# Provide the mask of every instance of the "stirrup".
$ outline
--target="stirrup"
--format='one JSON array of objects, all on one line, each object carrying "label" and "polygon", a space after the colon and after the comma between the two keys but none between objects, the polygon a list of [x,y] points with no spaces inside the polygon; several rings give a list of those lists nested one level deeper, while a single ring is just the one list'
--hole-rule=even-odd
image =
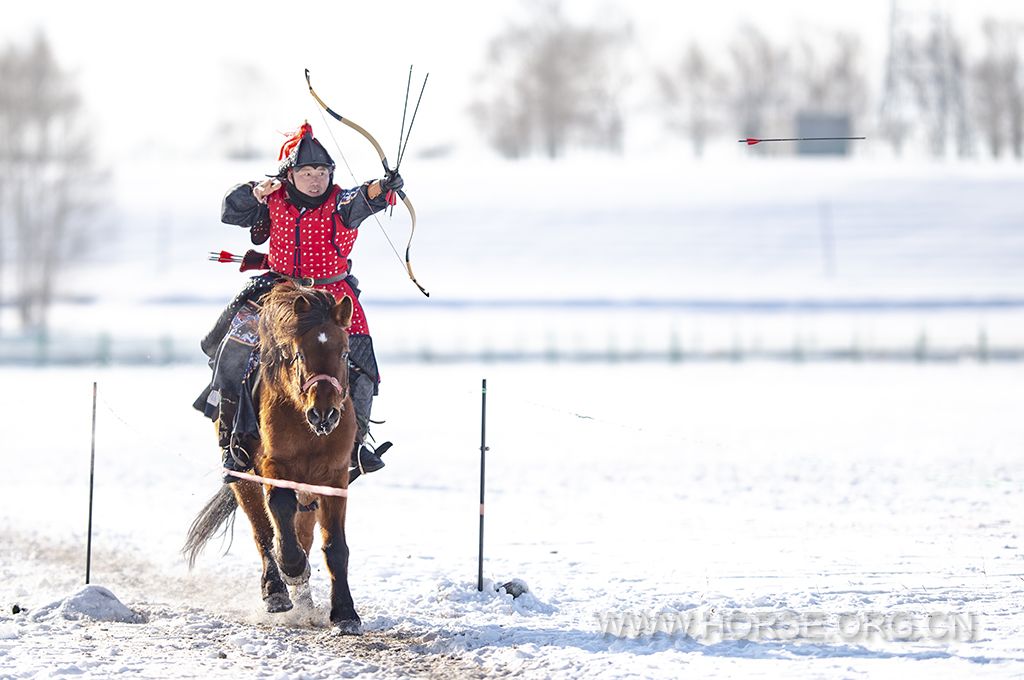
[{"label": "stirrup", "polygon": [[249,472],[253,467],[252,455],[239,443],[235,442],[222,449],[222,466],[226,469],[223,479],[224,483],[232,483],[239,480],[239,478],[228,473],[227,470],[238,472]]},{"label": "stirrup", "polygon": [[365,444],[359,445],[353,452],[352,459],[349,467],[359,470],[360,474],[365,474],[378,471],[386,465],[380,456],[392,446],[392,442],[383,442],[376,450]]}]

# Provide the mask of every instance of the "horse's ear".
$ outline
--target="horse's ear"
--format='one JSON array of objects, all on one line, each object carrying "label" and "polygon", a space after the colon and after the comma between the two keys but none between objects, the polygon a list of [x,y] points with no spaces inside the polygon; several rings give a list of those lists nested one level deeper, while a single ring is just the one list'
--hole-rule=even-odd
[{"label": "horse's ear", "polygon": [[296,315],[301,315],[307,312],[311,309],[311,302],[303,296],[301,295],[296,297],[293,304],[293,309]]},{"label": "horse's ear", "polygon": [[353,304],[351,298],[346,294],[341,301],[335,305],[332,311],[332,317],[337,324],[343,328],[347,329],[351,324],[353,312]]}]

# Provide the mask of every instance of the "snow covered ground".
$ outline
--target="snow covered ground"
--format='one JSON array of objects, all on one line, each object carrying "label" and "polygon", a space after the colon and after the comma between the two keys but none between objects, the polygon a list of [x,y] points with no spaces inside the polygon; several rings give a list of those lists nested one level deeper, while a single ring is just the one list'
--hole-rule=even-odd
[{"label": "snow covered ground", "polygon": [[[1019,364],[926,366],[746,363],[741,365],[489,366],[387,367],[375,414],[389,420],[377,432],[397,443],[385,470],[355,483],[349,515],[352,590],[367,631],[361,638],[339,638],[326,625],[325,611],[272,616],[261,612],[257,557],[242,521],[230,546],[212,544],[191,573],[178,555],[188,522],[219,484],[211,428],[188,404],[207,376],[202,369],[0,369],[0,461],[7,474],[0,514],[0,676],[7,677],[397,677],[738,677],[1012,677],[1024,674],[1024,477],[1021,473],[1024,422],[1019,417],[1024,370]],[[84,573],[91,381],[100,382],[92,580],[117,596],[142,622],[97,621],[88,617],[105,601],[92,591],[79,595]],[[522,578],[531,590],[519,598],[475,589],[480,382],[488,377],[488,483],[485,575],[491,584]],[[328,586],[321,559],[315,558],[313,596],[323,604]]]}]

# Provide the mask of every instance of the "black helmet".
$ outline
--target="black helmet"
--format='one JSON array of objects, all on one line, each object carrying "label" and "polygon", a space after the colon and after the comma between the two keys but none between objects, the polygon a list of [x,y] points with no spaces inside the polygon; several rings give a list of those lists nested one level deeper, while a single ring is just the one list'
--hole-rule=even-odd
[{"label": "black helmet", "polygon": [[327,167],[333,171],[335,167],[335,163],[322,144],[310,135],[302,137],[298,145],[294,160],[291,165],[292,168],[297,168],[305,166],[323,166]]},{"label": "black helmet", "polygon": [[311,127],[307,121],[294,136],[285,143],[279,155],[280,165],[278,173],[282,175],[289,169],[310,166],[325,166],[333,173],[335,166],[334,161],[321,143],[314,138]]}]

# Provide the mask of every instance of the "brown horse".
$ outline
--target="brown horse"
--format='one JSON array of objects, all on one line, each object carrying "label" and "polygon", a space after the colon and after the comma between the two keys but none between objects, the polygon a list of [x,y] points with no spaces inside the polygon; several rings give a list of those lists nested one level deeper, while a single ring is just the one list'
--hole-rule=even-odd
[{"label": "brown horse", "polygon": [[[327,292],[280,283],[264,298],[259,322],[261,376],[256,400],[262,444],[254,453],[255,472],[263,477],[347,489],[349,480],[349,462],[356,432],[356,420],[349,392],[348,373],[348,333],[354,305],[347,296],[339,303]],[[342,633],[359,634],[362,628],[350,593],[347,576],[349,550],[345,538],[346,497],[324,495],[319,498],[290,490],[241,480],[223,487],[207,504],[194,521],[183,551],[192,566],[206,542],[228,521],[239,504],[249,518],[263,563],[262,594],[269,613],[287,611],[293,607],[286,587],[290,585],[308,593],[309,559],[315,523],[320,523],[324,555],[331,580],[331,621]]]}]

